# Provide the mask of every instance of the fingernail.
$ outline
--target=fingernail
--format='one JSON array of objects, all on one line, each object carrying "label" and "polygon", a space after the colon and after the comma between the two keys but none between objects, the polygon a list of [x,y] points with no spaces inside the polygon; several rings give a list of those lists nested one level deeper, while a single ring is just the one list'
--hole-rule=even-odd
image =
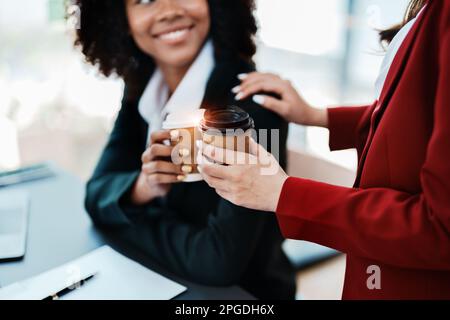
[{"label": "fingernail", "polygon": [[191,173],[193,169],[192,170],[192,166],[188,165],[184,165],[183,167],[182,165],[182,172],[183,172],[187,174]]},{"label": "fingernail", "polygon": [[186,177],[187,176],[182,175],[178,175],[180,176],[177,176],[177,180],[180,181],[184,181]]},{"label": "fingernail", "polygon": [[255,103],[262,105],[263,105],[265,101],[265,97],[261,95],[254,95],[252,99]]},{"label": "fingernail", "polygon": [[204,135],[206,136],[203,136],[203,142],[206,144],[211,144],[213,141],[213,137],[208,135]]},{"label": "fingernail", "polygon": [[177,130],[174,130],[170,131],[171,140],[174,141],[178,140],[180,135],[179,131]]},{"label": "fingernail", "polygon": [[179,150],[179,156],[182,157],[186,157],[190,155],[190,150],[183,148]]},{"label": "fingernail", "polygon": [[241,86],[238,86],[234,87],[231,91],[236,94],[239,93],[240,89],[241,91]]},{"label": "fingernail", "polygon": [[237,77],[239,80],[243,80],[248,77],[248,74],[246,73],[242,73],[237,76]]},{"label": "fingernail", "polygon": [[240,93],[235,96],[235,100],[237,101],[241,100],[244,96],[244,95],[242,92]]}]

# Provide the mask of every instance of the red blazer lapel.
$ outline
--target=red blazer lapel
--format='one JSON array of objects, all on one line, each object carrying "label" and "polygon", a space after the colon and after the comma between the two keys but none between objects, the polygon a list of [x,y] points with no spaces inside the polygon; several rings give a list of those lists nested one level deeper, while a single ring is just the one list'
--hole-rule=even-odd
[{"label": "red blazer lapel", "polygon": [[354,186],[359,187],[366,157],[375,133],[377,126],[381,119],[383,114],[387,107],[391,98],[394,93],[406,67],[413,47],[413,45],[428,10],[433,3],[433,1],[427,1],[427,6],[419,17],[402,44],[394,59],[389,71],[379,100],[370,120],[371,122],[369,135],[364,149],[361,155],[358,167],[357,176]]},{"label": "red blazer lapel", "polygon": [[393,94],[394,93],[404,71],[409,59],[413,45],[419,31],[428,9],[431,4],[432,3],[428,3],[427,6],[422,13],[405,39],[395,57],[389,71],[385,82],[382,91],[379,101],[378,106],[379,107],[378,114],[376,118],[379,122],[380,117],[387,106]]}]

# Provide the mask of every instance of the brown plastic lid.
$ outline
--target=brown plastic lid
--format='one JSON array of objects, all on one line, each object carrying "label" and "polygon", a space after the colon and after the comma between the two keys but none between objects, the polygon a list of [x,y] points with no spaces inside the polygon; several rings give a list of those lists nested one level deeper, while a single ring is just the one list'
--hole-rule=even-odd
[{"label": "brown plastic lid", "polygon": [[247,112],[238,107],[234,106],[230,106],[223,108],[218,108],[210,109],[206,111],[200,125],[201,130],[205,132],[207,131],[216,130],[220,131],[222,133],[227,133],[227,130],[236,130],[240,129],[246,131],[254,128],[254,121]]}]

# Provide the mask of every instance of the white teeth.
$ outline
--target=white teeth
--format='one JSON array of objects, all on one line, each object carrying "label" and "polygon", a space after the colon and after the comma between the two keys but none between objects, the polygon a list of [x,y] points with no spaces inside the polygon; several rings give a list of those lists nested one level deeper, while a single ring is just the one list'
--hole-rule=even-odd
[{"label": "white teeth", "polygon": [[183,30],[179,30],[160,35],[160,38],[164,40],[177,40],[183,37],[188,31],[188,29],[181,29]]}]

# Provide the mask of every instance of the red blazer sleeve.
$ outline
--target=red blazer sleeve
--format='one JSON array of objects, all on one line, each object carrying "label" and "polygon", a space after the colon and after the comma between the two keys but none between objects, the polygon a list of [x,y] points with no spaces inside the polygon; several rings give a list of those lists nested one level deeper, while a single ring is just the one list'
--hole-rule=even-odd
[{"label": "red blazer sleeve", "polygon": [[[440,59],[440,69],[437,93],[434,106],[435,122],[426,157],[421,173],[422,193],[414,195],[390,189],[373,189],[359,190],[334,186],[297,178],[289,178],[284,186],[277,210],[277,215],[284,237],[311,241],[331,247],[350,254],[405,268],[439,270],[450,270],[450,89],[450,30],[441,39],[442,51]],[[341,137],[341,144],[348,141],[350,137]]]},{"label": "red blazer sleeve", "polygon": [[328,108],[328,125],[330,137],[329,142],[330,150],[334,151],[347,149],[358,148],[358,137],[365,134],[363,133],[359,133],[359,128],[364,116],[370,108],[370,106],[363,106],[359,107],[346,107]]}]

